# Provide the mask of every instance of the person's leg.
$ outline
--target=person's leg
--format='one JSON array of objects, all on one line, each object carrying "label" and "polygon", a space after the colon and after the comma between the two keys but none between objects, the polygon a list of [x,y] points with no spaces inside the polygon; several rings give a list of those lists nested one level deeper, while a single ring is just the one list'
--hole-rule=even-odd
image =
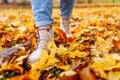
[{"label": "person's leg", "polygon": [[68,37],[72,37],[71,36],[69,29],[70,20],[68,19],[72,16],[71,15],[73,8],[74,4],[74,0],[61,0],[60,3],[60,7],[62,19],[60,25],[60,29],[62,29],[65,33],[66,31],[66,36]]},{"label": "person's leg", "polygon": [[47,44],[53,37],[54,34],[52,28],[51,30],[51,25],[53,22],[52,18],[51,20],[52,10],[52,4],[53,4],[52,0],[31,0],[32,8],[34,15],[34,17],[37,29],[38,35],[38,39],[37,43],[36,48],[31,54],[28,59],[29,64],[30,63],[33,63],[39,60],[41,55],[42,50],[45,49],[46,49],[47,45]]},{"label": "person's leg", "polygon": [[53,1],[51,0],[31,0],[31,3],[33,12],[36,25],[36,27],[40,27],[38,26],[42,27],[53,23],[53,20],[51,18],[52,13]]},{"label": "person's leg", "polygon": [[62,18],[70,18],[71,16],[71,15],[73,8],[74,4],[74,0],[61,0],[60,2],[60,6],[61,14]]}]

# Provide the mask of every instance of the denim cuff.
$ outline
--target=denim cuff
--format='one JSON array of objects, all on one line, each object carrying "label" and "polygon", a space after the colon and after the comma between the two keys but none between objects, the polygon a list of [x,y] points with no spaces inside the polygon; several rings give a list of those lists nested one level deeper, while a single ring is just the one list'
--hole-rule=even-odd
[{"label": "denim cuff", "polygon": [[63,19],[64,18],[68,18],[69,20],[70,16],[65,16],[61,15]]},{"label": "denim cuff", "polygon": [[53,23],[55,22],[52,20],[47,20],[49,21],[44,21],[36,22],[36,27],[40,27],[52,24]]}]

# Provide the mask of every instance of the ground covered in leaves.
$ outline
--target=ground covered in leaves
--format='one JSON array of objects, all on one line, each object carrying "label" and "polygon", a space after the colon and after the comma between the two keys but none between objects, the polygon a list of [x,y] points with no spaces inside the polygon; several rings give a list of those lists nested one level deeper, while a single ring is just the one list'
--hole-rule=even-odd
[{"label": "ground covered in leaves", "polygon": [[32,13],[30,9],[12,9],[1,11],[0,16],[0,63],[3,64],[0,69],[0,71],[1,77],[0,75],[1,80],[120,80],[120,11],[119,7],[101,7],[97,8],[75,8],[73,12],[73,14],[71,18],[70,30],[72,34],[72,38],[66,38],[65,33],[59,29],[60,17],[58,8],[53,11],[53,17],[55,21],[53,25],[53,27],[55,35],[54,40],[49,43],[48,44],[48,50],[44,50],[39,61],[31,65],[25,62],[28,56],[29,58],[29,54],[33,51],[36,44],[36,37],[37,39],[36,32],[34,26],[34,22]]}]

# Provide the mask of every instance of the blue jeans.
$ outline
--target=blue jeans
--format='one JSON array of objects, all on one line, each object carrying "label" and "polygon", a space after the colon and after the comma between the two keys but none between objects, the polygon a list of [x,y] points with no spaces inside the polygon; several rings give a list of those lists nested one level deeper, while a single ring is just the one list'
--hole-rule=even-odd
[{"label": "blue jeans", "polygon": [[[52,14],[53,2],[53,0],[31,0],[32,8],[34,15],[35,22],[37,27],[42,26],[40,27],[45,26],[51,24],[54,22],[52,18],[51,19]],[[74,3],[74,0],[60,0],[60,9],[62,18],[70,18],[72,11]]]}]

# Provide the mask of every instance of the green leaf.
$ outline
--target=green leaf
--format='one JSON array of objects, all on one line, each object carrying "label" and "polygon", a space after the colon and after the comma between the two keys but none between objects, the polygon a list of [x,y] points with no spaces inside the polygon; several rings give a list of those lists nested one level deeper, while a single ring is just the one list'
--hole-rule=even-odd
[{"label": "green leaf", "polygon": [[114,51],[115,53],[119,53],[120,51],[118,48],[115,48]]},{"label": "green leaf", "polygon": [[0,80],[5,80],[5,75],[2,75],[2,78]]},{"label": "green leaf", "polygon": [[57,58],[61,58],[61,55],[58,53],[56,53],[55,56]]},{"label": "green leaf", "polygon": [[64,71],[65,70],[60,69],[56,69],[54,72],[54,76],[57,77],[58,77],[60,73]]},{"label": "green leaf", "polygon": [[6,75],[6,77],[10,77],[14,76],[16,72],[12,71],[10,73]]},{"label": "green leaf", "polygon": [[11,46],[15,46],[16,42],[15,44],[15,41],[11,41],[10,45],[11,43]]},{"label": "green leaf", "polygon": [[56,77],[60,75],[59,74],[62,72],[60,70],[56,70],[54,74]]}]

